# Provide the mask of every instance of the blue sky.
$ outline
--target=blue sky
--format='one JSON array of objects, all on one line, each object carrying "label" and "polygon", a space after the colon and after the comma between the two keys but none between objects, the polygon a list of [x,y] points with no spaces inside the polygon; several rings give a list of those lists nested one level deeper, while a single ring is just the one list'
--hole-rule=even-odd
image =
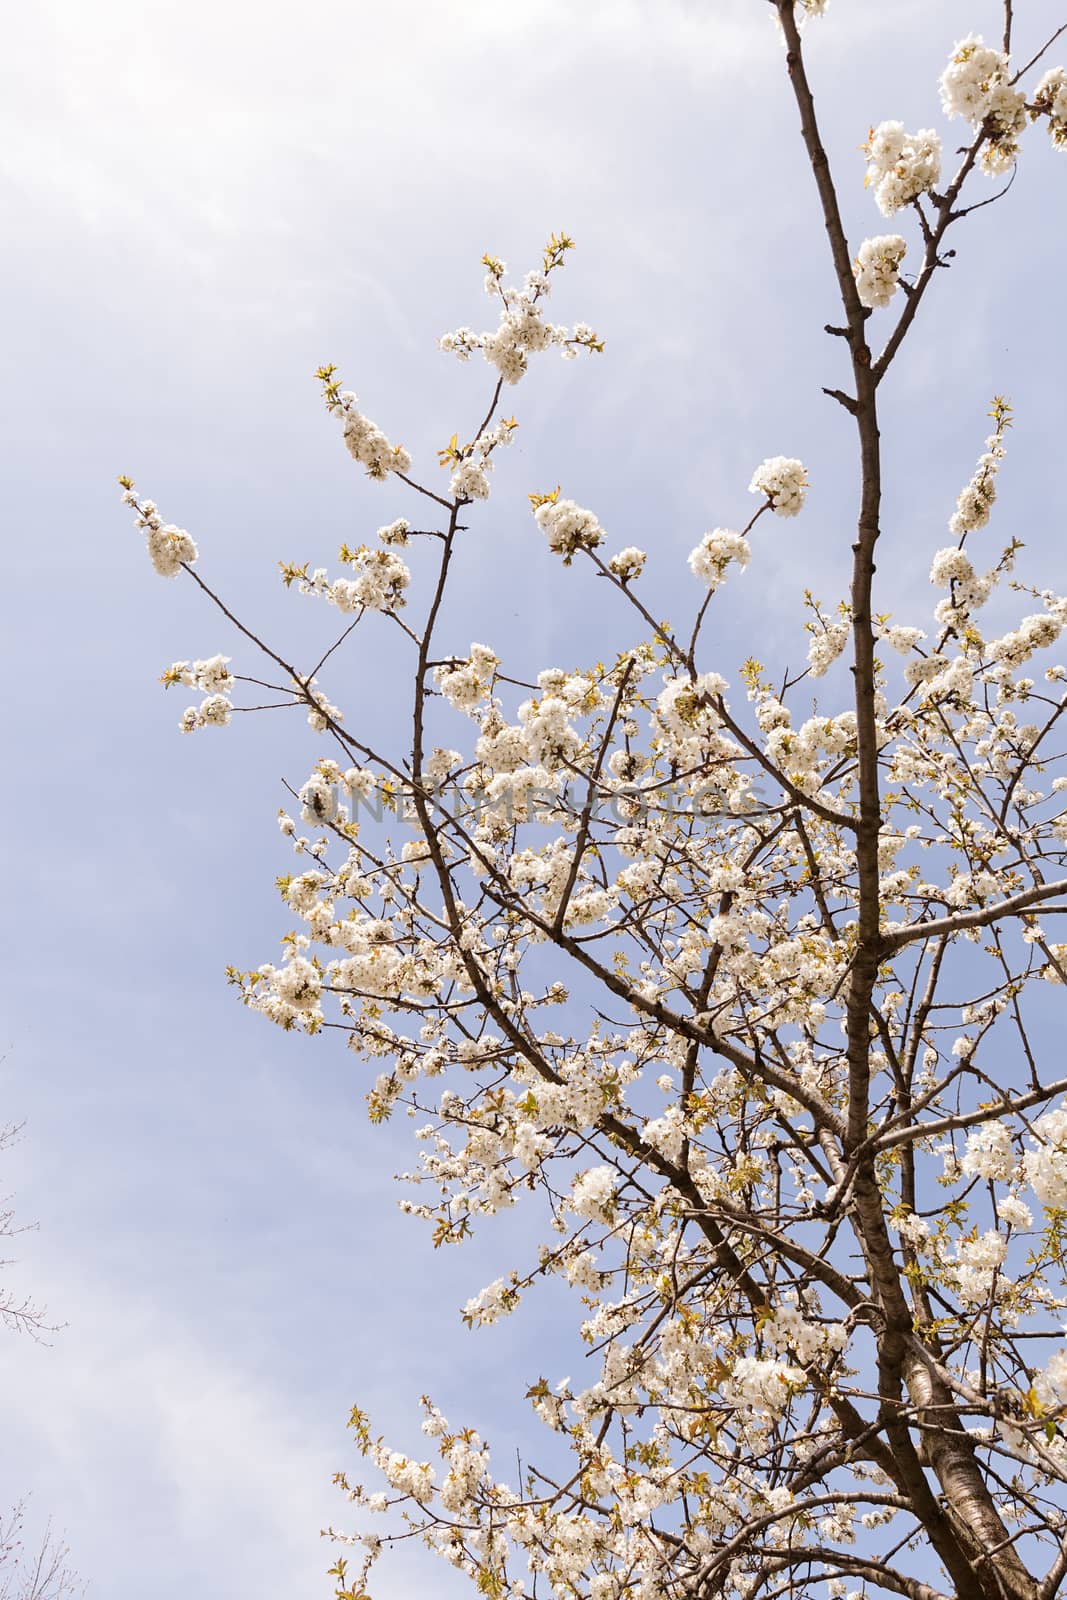
[{"label": "blue sky", "polygon": [[[422,462],[485,407],[487,369],[457,366],[434,348],[444,329],[487,317],[478,258],[489,249],[523,272],[554,228],[579,241],[552,305],[559,320],[589,319],[608,342],[597,362],[543,360],[514,398],[521,431],[472,536],[448,617],[458,647],[482,638],[521,672],[594,660],[631,631],[593,582],[550,561],[529,518],[526,492],[555,486],[597,511],[612,543],[649,549],[648,591],[668,616],[692,600],[683,558],[706,528],[745,518],[750,471],[765,454],[801,455],[813,478],[808,510],[733,587],[705,662],[727,674],[752,650],[779,666],[802,659],[802,589],[833,605],[845,586],[853,493],[849,420],[818,391],[840,379],[840,352],[820,329],[835,310],[831,276],[774,31],[761,0],[531,0],[528,5],[316,4],[42,0],[11,18],[0,76],[0,175],[9,230],[0,270],[5,305],[6,747],[6,987],[0,1118],[28,1124],[0,1179],[41,1231],[23,1239],[8,1281],[35,1291],[67,1326],[49,1348],[0,1340],[0,1504],[30,1490],[35,1521],[54,1515],[97,1596],[308,1598],[330,1592],[319,1526],[346,1516],[329,1478],[352,1461],[343,1423],[356,1399],[397,1444],[417,1442],[417,1396],[429,1389],[452,1421],[472,1421],[503,1451],[531,1432],[520,1397],[528,1379],[570,1370],[560,1301],[531,1297],[517,1320],[476,1335],[462,1329],[457,1308],[508,1264],[527,1224],[508,1218],[465,1252],[434,1255],[424,1228],[399,1216],[391,1174],[415,1163],[407,1125],[367,1126],[362,1068],[334,1041],[287,1038],[237,1005],[222,969],[272,958],[286,925],[272,880],[290,868],[274,813],[321,752],[300,721],[241,718],[226,733],[178,737],[179,701],[155,681],[172,659],[240,652],[189,586],[156,579],[114,487],[125,471],[200,542],[202,572],[298,658],[310,655],[326,619],[278,584],[277,560],[322,562],[409,506],[359,475],[320,405],[312,372],[334,360],[371,415]],[[1062,586],[1062,321],[1047,295],[1064,264],[1064,163],[1033,131],[1010,199],[973,217],[884,396],[888,486],[879,607],[920,625],[929,611],[928,560],[983,441],[989,397],[1007,392],[1017,408],[995,533],[1026,540],[1025,577]],[[999,25],[988,0],[840,0],[809,34],[811,70],[853,241],[887,228],[862,186],[860,144],[882,117],[942,129],[935,82],[955,38]],[[323,684],[354,726],[387,731],[387,662],[351,656]],[[382,1568],[375,1600],[450,1592],[450,1575],[411,1553]],[[1021,0],[1016,30],[1026,54],[1062,19],[1045,0]]]}]

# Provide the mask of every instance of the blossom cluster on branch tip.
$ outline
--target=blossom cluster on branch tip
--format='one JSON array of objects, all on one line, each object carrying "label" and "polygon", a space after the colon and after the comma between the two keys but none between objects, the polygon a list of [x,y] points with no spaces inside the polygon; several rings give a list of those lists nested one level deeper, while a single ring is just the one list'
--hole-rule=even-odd
[{"label": "blossom cluster on branch tip", "polygon": [[178,723],[182,732],[190,733],[198,729],[211,726],[222,727],[229,725],[233,711],[232,701],[225,694],[208,695],[198,707],[189,706]]},{"label": "blossom cluster on branch tip", "polygon": [[807,474],[802,462],[794,458],[775,456],[764,460],[757,468],[748,487],[751,493],[765,495],[773,512],[779,516],[790,517],[797,515],[803,506],[808,486]]},{"label": "blossom cluster on branch tip", "polygon": [[933,189],[940,178],[941,140],[934,130],[924,129],[909,135],[900,121],[885,121],[871,130],[864,151],[868,161],[865,184],[872,187],[877,205],[885,216],[891,216],[922,194]]},{"label": "blossom cluster on branch tip", "polygon": [[617,1183],[617,1174],[612,1166],[602,1165],[586,1171],[575,1181],[570,1204],[576,1215],[587,1220],[610,1223],[614,1214]]},{"label": "blossom cluster on branch tip", "polygon": [[1059,67],[1048,71],[1039,82],[1035,90],[1032,115],[1036,117],[1044,115],[1049,118],[1049,133],[1054,146],[1059,149],[1067,150],[1067,69]]},{"label": "blossom cluster on branch tip", "polygon": [[888,305],[899,284],[899,270],[907,248],[906,240],[898,234],[867,238],[860,246],[852,268],[861,305],[869,309],[883,308]]},{"label": "blossom cluster on branch tip", "polygon": [[[306,564],[299,568],[287,563],[279,563],[286,587],[295,583],[299,592],[324,598],[344,614],[362,611],[396,612],[406,604],[404,594],[411,580],[410,568],[391,548],[375,550],[363,545],[353,549],[343,544],[339,552],[339,559],[350,567],[354,576],[331,580],[325,567],[309,571]],[[390,545],[405,542],[400,536],[389,539]],[[395,523],[383,532],[394,535]]]},{"label": "blossom cluster on branch tip", "polygon": [[465,361],[478,350],[508,385],[516,384],[528,369],[529,356],[552,347],[559,348],[565,358],[574,358],[582,348],[596,354],[603,351],[603,343],[588,324],[578,323],[572,329],[546,321],[542,307],[551,290],[551,274],[563,264],[567,252],[574,247],[567,234],[553,235],[545,249],[541,270],[528,272],[520,289],[506,284],[506,265],[498,258],[486,255],[482,263],[487,267],[485,290],[500,306],[500,319],[497,329],[479,334],[464,326],[442,336],[439,347]]},{"label": "blossom cluster on branch tip", "polygon": [[450,492],[457,501],[464,502],[488,499],[490,492],[490,474],[493,464],[492,457],[495,450],[512,442],[518,427],[516,419],[512,416],[484,429],[473,442],[461,448],[458,444],[458,435],[453,435],[448,446],[438,452],[440,466],[451,467]]},{"label": "blossom cluster on branch tip", "polygon": [[565,565],[570,565],[577,551],[591,552],[603,542],[605,535],[594,513],[577,505],[572,499],[559,499],[559,489],[550,494],[529,496],[536,522],[546,537],[551,551],[562,556]]},{"label": "blossom cluster on branch tip", "polygon": [[175,662],[162,676],[161,681],[168,687],[179,684],[200,690],[205,696],[199,707],[189,706],[183,714],[179,726],[182,732],[189,733],[204,727],[229,725],[233,709],[230,697],[235,681],[229,669],[229,658],[220,654],[211,658],[189,662]]},{"label": "blossom cluster on branch tip", "polygon": [[398,518],[391,523],[380,527],[377,531],[377,536],[380,543],[386,546],[396,546],[401,547],[407,545],[409,541],[410,525],[406,518]]},{"label": "blossom cluster on branch tip", "polygon": [[316,375],[323,386],[324,399],[328,410],[340,418],[345,445],[351,456],[365,468],[368,477],[383,482],[392,473],[406,475],[411,469],[411,457],[403,447],[391,444],[384,432],[372,421],[360,412],[356,395],[342,388],[333,365],[320,367]]},{"label": "blossom cluster on branch tip", "polygon": [[849,620],[839,619],[831,622],[824,622],[820,628],[808,623],[813,635],[807,656],[809,675],[814,678],[822,677],[843,652],[849,638],[850,624]]},{"label": "blossom cluster on branch tip", "polygon": [[136,511],[136,525],[145,530],[147,549],[154,568],[162,577],[175,577],[183,566],[195,563],[198,555],[197,546],[189,534],[173,524],[164,523],[155,503],[150,500],[139,500],[132,480],[123,476],[119,481],[122,487],[122,501]]},{"label": "blossom cluster on branch tip", "polygon": [[635,546],[627,546],[610,558],[607,564],[610,571],[624,583],[630,582],[641,576],[647,559],[646,553]]},{"label": "blossom cluster on branch tip", "polygon": [[182,661],[172,664],[162,676],[161,681],[167,686],[178,684],[198,689],[207,694],[229,694],[233,687],[234,678],[229,669],[230,657],[218,654],[210,658],[191,662]]},{"label": "blossom cluster on branch tip", "polygon": [[322,980],[320,970],[302,954],[295,954],[281,968],[269,963],[261,965],[258,976],[270,987],[262,1000],[262,1009],[271,1019],[286,1022],[297,1014],[317,1011],[322,989]]},{"label": "blossom cluster on branch tip", "polygon": [[439,690],[454,707],[472,714],[490,693],[500,659],[489,647],[472,642],[467,658],[450,665],[440,665],[434,669],[435,681]]},{"label": "blossom cluster on branch tip", "polygon": [[689,553],[688,564],[693,574],[704,582],[710,591],[717,589],[724,580],[730,563],[734,562],[742,571],[746,568],[751,557],[751,550],[748,540],[738,532],[721,528],[717,528],[705,534],[699,544]]},{"label": "blossom cluster on branch tip", "polygon": [[1003,50],[987,46],[980,35],[971,35],[958,44],[940,79],[942,107],[949,118],[961,117],[986,134],[980,157],[982,168],[988,175],[997,175],[1009,169],[1018,157],[1020,135],[1026,124],[1026,101],[1024,92],[1012,84],[1007,54]]},{"label": "blossom cluster on branch tip", "polygon": [[[958,44],[940,79],[941,104],[948,117],[964,117],[981,137],[979,164],[988,175],[998,175],[1012,166],[1019,155],[1019,138],[1028,118],[1047,117],[1053,145],[1067,149],[1067,73],[1061,67],[1048,71],[1039,82],[1029,107],[1024,92],[1011,76],[1008,56],[1003,50],[987,46],[979,35],[971,35]],[[941,139],[933,129],[922,129],[910,135],[900,121],[888,120],[871,129],[863,149],[867,160],[865,185],[871,187],[882,215],[890,216],[935,190],[941,171]],[[868,309],[887,307],[899,284],[899,271],[907,246],[901,235],[868,238],[860,245],[853,267],[861,304]]]},{"label": "blossom cluster on branch tip", "polygon": [[312,678],[305,684],[297,684],[300,697],[309,701],[308,723],[315,732],[324,733],[331,723],[340,724],[344,719],[341,709],[332,703],[323,692],[315,687],[316,680]]},{"label": "blossom cluster on branch tip", "polygon": [[990,414],[995,422],[994,432],[986,439],[986,451],[979,458],[974,475],[959,495],[956,510],[949,522],[949,531],[959,537],[980,530],[988,524],[996,495],[995,477],[1006,454],[1005,435],[1011,425],[1012,407],[1001,397],[996,397]]},{"label": "blossom cluster on branch tip", "polygon": [[925,631],[916,627],[903,625],[891,625],[881,622],[877,627],[877,636],[885,641],[898,654],[908,656],[926,637]]},{"label": "blossom cluster on branch tip", "polygon": [[1035,1120],[1031,1145],[1022,1158],[1026,1180],[1042,1204],[1060,1211],[1067,1210],[1067,1103]]}]

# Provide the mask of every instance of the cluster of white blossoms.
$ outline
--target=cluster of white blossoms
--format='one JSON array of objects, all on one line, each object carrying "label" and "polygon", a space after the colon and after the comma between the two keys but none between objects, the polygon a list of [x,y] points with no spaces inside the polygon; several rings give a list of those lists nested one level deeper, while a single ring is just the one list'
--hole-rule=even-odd
[{"label": "cluster of white blossoms", "polygon": [[226,726],[231,719],[233,707],[229,696],[234,686],[234,678],[229,669],[229,658],[220,654],[210,658],[189,662],[175,662],[161,678],[165,686],[179,684],[200,690],[206,696],[198,707],[189,706],[180,718],[179,726],[182,732],[189,733],[201,728]]},{"label": "cluster of white blossoms", "polygon": [[[372,421],[360,412],[356,395],[349,391],[335,390],[327,377],[326,382],[327,405],[340,416],[344,441],[351,456],[365,468],[369,478],[384,481],[392,473],[406,475],[411,469],[411,456],[402,446],[392,444],[382,430]],[[333,369],[322,369],[327,374]]]},{"label": "cluster of white blossoms", "polygon": [[472,642],[467,659],[462,661],[436,667],[434,673],[437,688],[453,706],[470,714],[474,713],[490,694],[494,677],[500,664],[500,658],[487,646]]},{"label": "cluster of white blossoms", "polygon": [[435,1474],[432,1464],[428,1462],[417,1462],[400,1453],[383,1449],[376,1453],[375,1463],[391,1487],[419,1502],[427,1501],[434,1490]]},{"label": "cluster of white blossoms", "polygon": [[831,1352],[839,1352],[847,1348],[849,1341],[848,1329],[841,1323],[815,1320],[806,1315],[799,1302],[795,1291],[791,1291],[761,1326],[764,1337],[776,1350],[791,1353],[800,1361],[809,1365]]},{"label": "cluster of white blossoms", "polygon": [[133,482],[125,477],[119,480],[123,490],[122,501],[136,511],[136,525],[145,531],[148,552],[153,565],[158,574],[165,577],[175,577],[183,566],[194,564],[198,556],[197,546],[189,534],[173,524],[164,523],[155,503],[151,500],[139,501]]},{"label": "cluster of white blossoms", "polygon": [[1015,1229],[1030,1229],[1034,1220],[1031,1208],[1016,1194],[1013,1193],[998,1199],[996,1209],[999,1221],[1008,1227]]},{"label": "cluster of white blossoms", "polygon": [[301,1014],[312,1013],[317,1019],[321,1014],[319,1007],[322,991],[322,979],[319,967],[302,954],[296,954],[280,968],[268,962],[260,967],[259,976],[266,988],[260,999],[260,1008],[267,1017],[285,1027],[291,1027]]},{"label": "cluster of white blossoms", "polygon": [[933,608],[936,622],[959,636],[965,653],[950,664],[938,649],[922,659],[910,660],[905,673],[910,683],[924,682],[935,687],[947,668],[962,676],[957,685],[969,700],[975,670],[985,657],[989,677],[1004,694],[1005,674],[1000,665],[1002,661],[1009,672],[1036,650],[1054,642],[1063,625],[1054,609],[1020,621],[1019,628],[996,641],[986,640],[978,630],[975,614],[991,600],[1002,578],[1014,568],[1014,552],[1010,546],[996,566],[978,574],[965,550],[955,545],[936,551],[931,566],[930,583],[950,591]]},{"label": "cluster of white blossoms", "polygon": [[1067,151],[1067,69],[1059,67],[1048,71],[1039,82],[1034,95],[1033,108],[1035,114],[1048,116],[1049,120],[1049,131],[1054,147]]},{"label": "cluster of white blossoms", "polygon": [[378,549],[362,546],[352,550],[343,545],[338,557],[351,568],[354,576],[330,579],[326,568],[315,569],[311,572],[282,565],[282,576],[288,584],[296,576],[296,585],[301,593],[322,597],[346,614],[364,610],[390,612],[402,608],[405,603],[404,593],[410,582],[411,574],[407,564],[390,548]]},{"label": "cluster of white blossoms", "polygon": [[1055,616],[1045,613],[1036,613],[1022,618],[1018,627],[995,639],[988,641],[988,652],[991,662],[1013,671],[1021,667],[1037,652],[1047,648],[1056,642],[1063,631],[1063,623]]},{"label": "cluster of white blossoms", "polygon": [[[374,795],[379,786],[379,776],[370,768],[350,768],[343,771],[338,763],[329,758],[323,758],[298,791],[303,820],[312,824],[328,823],[336,820],[348,821],[349,807],[341,802],[342,794],[346,795],[354,806]],[[288,882],[285,892],[287,903],[303,917],[315,903],[314,893],[309,900],[308,893],[329,881],[317,868]],[[343,886],[346,893],[352,888],[349,874],[343,876]],[[292,819],[285,819],[282,831],[293,832]],[[321,907],[316,907],[316,924],[321,923]]]},{"label": "cluster of white blossoms", "polygon": [[871,131],[864,152],[868,161],[865,184],[872,187],[877,205],[885,216],[891,216],[922,194],[934,188],[940,178],[941,156],[941,140],[933,130],[923,128],[914,134],[907,134],[903,124],[897,121],[884,121]]},{"label": "cluster of white blossoms", "polygon": [[[986,573],[977,573],[969,555],[958,546],[945,546],[945,550],[937,550],[929,569],[929,582],[950,592],[934,606],[934,618],[941,626],[963,636],[968,644],[968,653],[971,657],[982,642],[981,634],[977,634],[974,614],[987,604],[995,591],[1001,574],[996,567]],[[969,696],[974,675],[974,662],[962,655],[950,663],[939,651],[933,651],[924,659],[912,659],[904,670],[910,683],[925,682],[928,686],[940,686],[948,669],[959,676],[955,686]],[[1009,569],[1009,563],[1001,563],[1001,571]]]},{"label": "cluster of white blossoms", "polygon": [[934,554],[930,572],[930,582],[939,587],[947,587],[953,584],[964,584],[972,582],[975,576],[974,567],[967,553],[958,547],[950,546],[941,549]]},{"label": "cluster of white blossoms", "polygon": [[986,1304],[994,1287],[994,1280],[1006,1261],[1008,1248],[1006,1237],[994,1228],[976,1237],[961,1239],[957,1242],[955,1259],[949,1268],[956,1293],[964,1306],[982,1306]]},{"label": "cluster of white blossoms", "polygon": [[445,334],[439,341],[440,348],[466,361],[479,350],[507,385],[517,384],[527,370],[530,355],[556,346],[566,358],[573,358],[583,348],[590,352],[602,352],[603,344],[591,327],[580,322],[572,329],[549,322],[544,316],[542,303],[551,291],[551,273],[562,264],[573,242],[564,234],[552,237],[546,247],[541,270],[528,272],[521,289],[506,284],[506,266],[499,258],[487,256],[482,259],[487,268],[485,291],[501,304],[498,328],[481,334],[465,326]]},{"label": "cluster of white blossoms", "polygon": [[769,506],[775,514],[785,517],[796,516],[803,506],[808,486],[807,474],[802,462],[794,458],[775,456],[764,460],[756,469],[749,484],[749,492],[766,496]]},{"label": "cluster of white blossoms", "polygon": [[602,543],[605,535],[594,513],[577,505],[572,499],[559,500],[558,493],[548,496],[534,496],[534,516],[540,530],[544,533],[553,552],[562,556],[565,565],[569,565],[578,551],[592,551]]},{"label": "cluster of white blossoms", "polygon": [[478,461],[468,459],[460,462],[452,473],[450,480],[450,491],[456,499],[463,500],[488,499],[490,491],[490,483],[485,467]]},{"label": "cluster of white blossoms", "polygon": [[724,580],[730,563],[735,562],[740,569],[746,568],[751,557],[751,549],[748,541],[741,533],[717,527],[704,535],[700,543],[689,553],[688,564],[693,574],[704,582],[710,591],[716,590]]},{"label": "cluster of white blossoms", "polygon": [[900,655],[909,655],[927,636],[923,630],[913,626],[880,624],[878,628],[878,636]]},{"label": "cluster of white blossoms", "polygon": [[906,240],[898,234],[867,238],[860,246],[852,268],[861,305],[869,309],[883,308],[888,305],[899,285],[899,270],[907,249]]},{"label": "cluster of white blossoms", "polygon": [[233,711],[233,704],[225,694],[213,694],[207,696],[198,707],[191,706],[186,709],[178,723],[182,733],[190,733],[204,727],[222,727],[229,724]]},{"label": "cluster of white blossoms", "polygon": [[614,1215],[617,1183],[617,1175],[613,1166],[601,1165],[585,1172],[575,1181],[570,1203],[572,1209],[579,1217],[602,1223],[610,1223]]},{"label": "cluster of white blossoms", "polygon": [[956,510],[949,523],[949,531],[955,535],[962,536],[981,529],[988,524],[996,495],[995,477],[1006,454],[1004,440],[1006,431],[1011,425],[1011,408],[1002,397],[997,397],[990,414],[995,419],[995,428],[986,441],[986,451],[980,456],[973,476],[958,497]]},{"label": "cluster of white blossoms", "polygon": [[518,425],[515,418],[503,419],[493,426],[486,429],[469,445],[459,449],[455,434],[447,447],[439,452],[441,466],[451,466],[450,491],[455,499],[460,502],[488,499],[490,492],[490,475],[492,468],[492,457],[495,450],[512,442]]},{"label": "cluster of white blossoms", "polygon": [[627,546],[610,558],[607,564],[610,571],[624,583],[630,582],[641,576],[647,559],[646,553],[635,546]]},{"label": "cluster of white blossoms", "polygon": [[755,1411],[774,1415],[784,1410],[789,1403],[794,1393],[805,1386],[807,1379],[804,1369],[779,1359],[744,1356],[735,1361],[726,1386],[728,1396],[738,1406],[752,1407]]},{"label": "cluster of white blossoms", "polygon": [[960,1164],[961,1170],[969,1176],[977,1176],[987,1180],[1009,1180],[1016,1169],[1017,1159],[1010,1129],[1001,1121],[989,1121],[968,1133],[964,1155]]},{"label": "cluster of white blossoms", "polygon": [[167,685],[180,683],[185,686],[197,689],[206,694],[228,694],[233,688],[234,678],[229,669],[230,657],[218,654],[210,658],[188,662],[183,661],[174,663],[163,675],[161,680]]},{"label": "cluster of white blossoms", "polygon": [[1035,1386],[1039,1399],[1051,1410],[1060,1409],[1067,1404],[1067,1348],[1054,1352],[1047,1366],[1035,1379]]},{"label": "cluster of white blossoms", "polygon": [[655,704],[655,719],[664,748],[674,759],[683,760],[704,751],[717,752],[721,748],[718,737],[722,724],[722,717],[716,705],[727,688],[726,680],[717,673],[701,673],[694,677],[686,673],[667,674],[664,687],[657,696]]},{"label": "cluster of white blossoms", "polygon": [[844,651],[850,632],[850,623],[844,619],[826,623],[819,630],[809,623],[813,635],[807,654],[809,676],[822,677]]},{"label": "cluster of white blossoms", "polygon": [[[320,770],[312,774],[299,789],[297,797],[300,803],[302,820],[314,824],[334,821],[338,813],[338,801],[337,788],[328,773]],[[303,898],[306,892],[319,886],[324,876],[315,870],[300,876],[289,885],[286,895],[289,904],[302,913],[313,901],[304,902]]]},{"label": "cluster of white blossoms", "polygon": [[382,545],[403,547],[409,543],[410,523],[404,518],[398,518],[391,523],[380,527],[377,531],[377,538]]},{"label": "cluster of white blossoms", "polygon": [[1024,1153],[1023,1164],[1027,1182],[1043,1205],[1061,1211],[1067,1210],[1067,1104],[1034,1120],[1032,1131],[1032,1146]]},{"label": "cluster of white blossoms", "polygon": [[305,684],[297,684],[298,697],[309,702],[308,723],[315,732],[325,732],[331,723],[338,724],[344,721],[341,709],[331,702],[323,692],[315,687],[316,680],[312,678]]},{"label": "cluster of white blossoms", "polygon": [[486,1286],[466,1302],[462,1314],[464,1322],[470,1327],[491,1325],[516,1309],[520,1300],[513,1278],[499,1278]]},{"label": "cluster of white blossoms", "polygon": [[1004,51],[986,45],[980,35],[971,35],[958,44],[940,79],[941,102],[947,116],[966,118],[975,130],[985,129],[986,137],[980,157],[982,168],[987,174],[996,175],[1009,169],[1018,156],[1020,135],[1026,124],[1026,101],[1024,92],[1012,85],[1008,57]]}]

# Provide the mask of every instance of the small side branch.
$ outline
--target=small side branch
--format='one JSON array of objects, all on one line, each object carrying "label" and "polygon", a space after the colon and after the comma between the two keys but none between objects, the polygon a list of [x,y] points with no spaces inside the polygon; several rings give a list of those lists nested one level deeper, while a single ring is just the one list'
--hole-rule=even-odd
[{"label": "small side branch", "polygon": [[835,389],[824,386],[822,392],[842,405],[853,417],[858,413],[859,407],[855,399],[839,389]]}]

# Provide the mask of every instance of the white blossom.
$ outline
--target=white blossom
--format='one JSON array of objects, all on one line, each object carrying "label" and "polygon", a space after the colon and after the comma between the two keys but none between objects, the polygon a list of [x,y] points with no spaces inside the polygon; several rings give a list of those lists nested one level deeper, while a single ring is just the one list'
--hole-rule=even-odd
[{"label": "white blossom", "polygon": [[627,546],[611,557],[608,562],[609,570],[624,582],[632,581],[641,575],[647,558],[646,553],[633,546]]},{"label": "white blossom", "polygon": [[489,498],[490,489],[489,479],[484,467],[481,463],[472,459],[468,459],[459,463],[451,475],[450,488],[453,495],[458,499],[480,500]]},{"label": "white blossom", "polygon": [[860,302],[865,307],[873,309],[887,306],[898,288],[899,269],[907,248],[905,239],[897,234],[867,238],[860,246],[853,267]]},{"label": "white blossom", "polygon": [[1046,115],[1049,120],[1049,133],[1054,147],[1067,151],[1067,68],[1057,67],[1046,72],[1039,82],[1033,95],[1033,105],[1038,115]]},{"label": "white blossom", "polygon": [[341,417],[344,442],[351,456],[365,467],[368,477],[383,481],[391,472],[407,474],[411,467],[411,458],[406,450],[391,443],[379,427],[359,411],[357,398],[353,393],[345,391],[338,396],[338,409]]},{"label": "white blossom", "polygon": [[584,1172],[574,1183],[570,1206],[578,1216],[600,1222],[610,1222],[613,1214],[617,1179],[614,1169],[604,1164]]},{"label": "white blossom", "polygon": [[1001,1221],[1016,1228],[1027,1229],[1033,1225],[1033,1216],[1029,1207],[1016,1195],[1010,1194],[998,1200],[997,1209]]},{"label": "white blossom", "polygon": [[1023,1156],[1023,1163],[1027,1182],[1044,1206],[1067,1210],[1067,1105],[1037,1118],[1033,1125],[1034,1140]]},{"label": "white blossom", "polygon": [[794,516],[798,514],[804,503],[808,485],[807,473],[802,463],[798,459],[776,456],[764,460],[756,469],[749,486],[750,492],[766,496],[773,511],[779,516]]},{"label": "white blossom", "polygon": [[1003,1123],[991,1121],[971,1130],[967,1137],[965,1152],[961,1164],[962,1171],[969,1176],[1004,1180],[1011,1177],[1015,1166],[1015,1153],[1010,1131]]},{"label": "white blossom", "polygon": [[1011,85],[1008,58],[1002,50],[986,46],[980,35],[971,35],[958,44],[940,80],[942,105],[947,116],[966,118],[975,129],[985,128],[987,136],[982,150],[981,165],[988,174],[994,175],[1010,168],[1018,153],[1018,137],[1025,126],[1025,93]]},{"label": "white blossom", "polygon": [[535,510],[535,518],[541,531],[546,535],[550,549],[564,558],[564,563],[569,564],[577,550],[591,551],[603,542],[604,533],[593,512],[581,508],[572,500],[547,499]]},{"label": "white blossom", "polygon": [[873,188],[875,199],[883,215],[890,216],[922,194],[934,188],[940,178],[941,140],[933,130],[923,128],[914,134],[907,134],[901,122],[885,121],[872,130],[865,150],[868,160],[866,183]]},{"label": "white blossom", "polygon": [[713,591],[723,582],[729,564],[734,561],[742,571],[747,565],[751,557],[751,550],[747,539],[739,533],[721,528],[717,528],[704,535],[700,543],[689,554],[688,563],[693,574],[707,584],[708,588]]},{"label": "white blossom", "polygon": [[841,655],[849,639],[850,629],[849,623],[843,620],[828,624],[821,630],[814,633],[808,652],[809,671],[811,676],[818,677],[823,676],[836,659]]}]

